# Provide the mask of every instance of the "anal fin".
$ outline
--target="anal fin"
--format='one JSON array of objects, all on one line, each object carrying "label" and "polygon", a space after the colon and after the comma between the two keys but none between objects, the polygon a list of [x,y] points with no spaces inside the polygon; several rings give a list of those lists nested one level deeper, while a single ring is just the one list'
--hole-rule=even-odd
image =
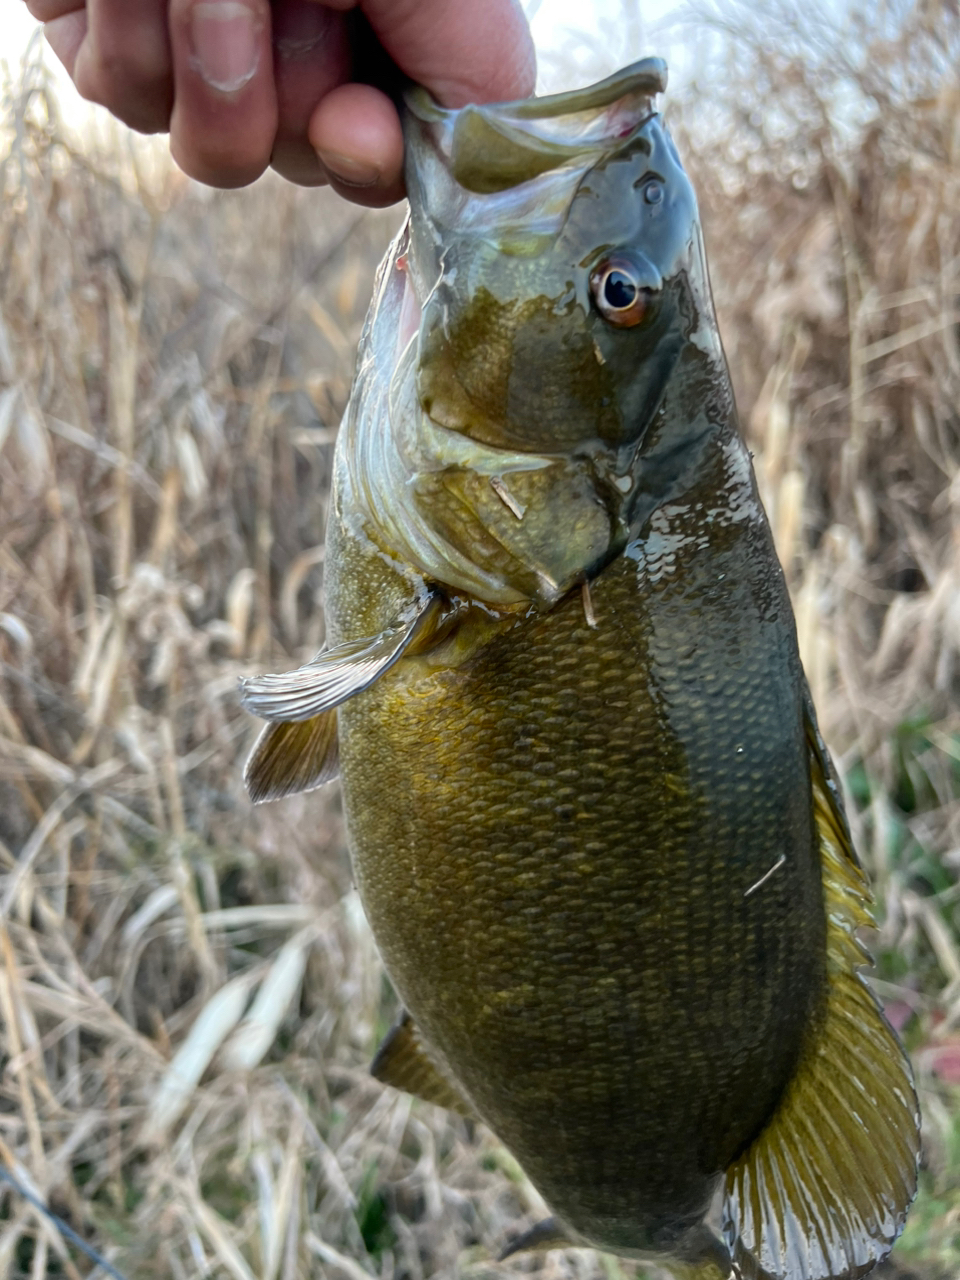
[{"label": "anal fin", "polygon": [[425,1050],[415,1024],[405,1010],[396,1025],[390,1030],[377,1051],[370,1068],[371,1074],[381,1082],[410,1093],[423,1100],[446,1108],[469,1118],[475,1118],[474,1110],[451,1082],[447,1080]]},{"label": "anal fin", "polygon": [[854,931],[870,921],[868,887],[853,850],[839,792],[811,710],[808,728],[815,821],[819,834],[827,928],[827,992],[823,1010],[773,1117],[746,1151],[727,1172],[724,1204],[725,1235],[745,1280],[852,1280],[865,1274],[891,1250],[916,1192],[920,1117],[908,1058],[859,970],[868,958]]},{"label": "anal fin", "polygon": [[337,712],[332,709],[304,721],[268,723],[258,737],[244,768],[244,782],[253,803],[279,799],[293,794],[313,790],[338,776],[339,763]]},{"label": "anal fin", "polygon": [[542,1220],[505,1246],[498,1256],[499,1263],[518,1253],[528,1251],[545,1251],[558,1248],[577,1247],[575,1242],[567,1233],[562,1224],[552,1216]]},{"label": "anal fin", "polygon": [[[741,1280],[734,1269],[727,1249],[708,1227],[701,1224],[686,1237],[683,1257],[656,1255],[657,1264],[668,1271],[676,1280]],[[496,1259],[500,1262],[521,1252],[543,1252],[554,1249],[591,1247],[603,1248],[568,1230],[558,1218],[551,1216],[540,1221],[506,1245]],[[648,1260],[655,1261],[652,1253]]]}]

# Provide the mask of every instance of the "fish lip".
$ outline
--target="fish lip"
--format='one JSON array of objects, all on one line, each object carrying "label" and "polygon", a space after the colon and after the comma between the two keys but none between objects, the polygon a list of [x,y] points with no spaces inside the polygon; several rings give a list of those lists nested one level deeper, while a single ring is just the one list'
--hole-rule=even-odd
[{"label": "fish lip", "polygon": [[485,196],[521,186],[548,172],[577,168],[627,145],[630,139],[641,133],[655,116],[654,99],[666,86],[666,64],[660,59],[645,59],[591,86],[549,96],[482,105],[470,104],[457,108],[442,108],[420,87],[406,94],[406,129],[409,136],[427,139],[455,184],[471,194]]},{"label": "fish lip", "polygon": [[[666,61],[658,57],[648,57],[631,64],[599,82],[579,89],[538,97],[529,97],[484,104],[481,109],[487,112],[503,114],[522,119],[543,119],[604,107],[631,93],[648,93],[651,97],[666,90],[668,73]],[[417,86],[404,92],[406,107],[420,120],[430,123],[450,120],[465,108],[447,108],[440,106],[424,88]]]},{"label": "fish lip", "polygon": [[423,303],[419,296],[412,272],[405,269],[404,291],[399,319],[396,354],[396,361],[398,365],[403,353],[411,342],[415,342],[419,338],[423,314]]}]

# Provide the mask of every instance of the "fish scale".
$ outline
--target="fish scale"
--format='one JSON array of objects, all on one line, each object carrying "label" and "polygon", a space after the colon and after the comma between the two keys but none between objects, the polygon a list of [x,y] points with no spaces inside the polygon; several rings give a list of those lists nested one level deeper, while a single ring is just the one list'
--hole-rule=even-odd
[{"label": "fish scale", "polygon": [[[869,921],[869,898],[800,664],[791,605],[743,441],[714,314],[694,194],[653,102],[666,71],[654,58],[590,88],[554,98],[447,111],[413,90],[404,116],[411,218],[382,266],[337,450],[325,564],[328,649],[296,672],[245,681],[245,702],[268,721],[244,774],[254,799],[271,799],[324,782],[340,768],[356,885],[404,1011],[371,1064],[378,1080],[485,1121],[511,1150],[553,1211],[507,1251],[582,1243],[667,1265],[680,1280],[856,1280],[891,1249],[915,1192],[920,1126],[908,1060],[859,971],[866,958],[855,932]],[[401,319],[420,312],[417,334]]]},{"label": "fish scale", "polygon": [[[701,536],[727,543],[731,530],[686,507],[675,519],[674,565],[651,592],[649,567],[623,556],[592,585],[599,626],[588,629],[577,597],[514,626],[455,671],[392,672],[340,712],[341,760],[359,886],[389,972],[418,1026],[450,1062],[477,1109],[506,1141],[554,1209],[591,1235],[584,1213],[628,1220],[635,1235],[621,1243],[642,1249],[645,1205],[657,1216],[670,1165],[697,1170],[697,1216],[722,1170],[754,1135],[792,1069],[822,976],[823,932],[801,704],[792,695],[786,735],[782,689],[795,688],[799,665],[784,582],[711,591],[727,557],[743,558],[740,542],[760,542],[753,554],[766,581],[771,564],[765,526],[739,523],[737,544],[703,555]],[[708,609],[710,644],[721,659],[711,695],[704,695],[696,654],[677,642]],[[350,553],[336,546],[327,590],[334,611],[341,590],[353,591]],[[764,893],[745,899],[743,893],[775,863],[789,826],[792,859]],[[749,779],[750,761],[783,737],[774,769],[764,768],[762,788]],[[565,1145],[542,1150],[544,1128],[563,1124]],[[402,815],[382,796],[385,775],[405,798]],[[760,601],[756,617],[745,634],[742,599]],[[568,1183],[576,1187],[576,1210],[570,1211]],[[449,803],[437,803],[437,778]]]}]

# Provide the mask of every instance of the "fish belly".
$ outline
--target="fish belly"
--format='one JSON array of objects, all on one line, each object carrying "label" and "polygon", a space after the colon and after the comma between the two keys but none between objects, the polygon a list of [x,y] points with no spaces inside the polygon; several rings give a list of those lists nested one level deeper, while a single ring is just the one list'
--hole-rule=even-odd
[{"label": "fish belly", "polygon": [[[407,662],[340,709],[341,772],[357,884],[388,972],[424,1037],[438,1049],[478,1113],[510,1148],[556,1214],[590,1242],[618,1250],[665,1249],[704,1214],[719,1175],[765,1124],[794,1068],[803,1037],[823,1006],[824,909],[801,707],[803,683],[790,604],[763,519],[715,528],[691,507],[681,512],[667,533],[616,559],[591,585],[596,627],[587,624],[579,591],[503,630],[455,665],[436,655]],[[402,589],[392,569],[340,530],[334,529],[328,600],[335,637],[371,630],[373,601]]]}]

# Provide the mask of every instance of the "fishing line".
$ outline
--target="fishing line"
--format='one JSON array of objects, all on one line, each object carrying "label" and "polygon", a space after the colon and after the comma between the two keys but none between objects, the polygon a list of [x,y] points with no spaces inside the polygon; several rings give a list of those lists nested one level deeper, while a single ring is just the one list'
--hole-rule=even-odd
[{"label": "fishing line", "polygon": [[115,1280],[127,1280],[127,1278],[104,1258],[61,1218],[50,1210],[39,1197],[34,1194],[5,1169],[0,1166],[0,1179],[7,1182],[30,1204],[50,1220],[64,1237],[76,1246],[104,1271]]}]

